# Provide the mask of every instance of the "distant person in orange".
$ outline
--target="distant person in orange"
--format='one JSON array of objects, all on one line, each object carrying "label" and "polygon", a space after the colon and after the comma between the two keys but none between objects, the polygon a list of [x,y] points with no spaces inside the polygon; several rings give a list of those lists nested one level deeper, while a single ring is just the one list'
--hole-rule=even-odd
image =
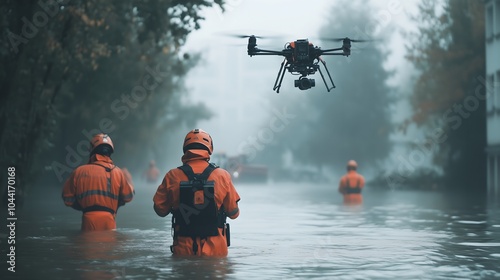
[{"label": "distant person in orange", "polygon": [[238,202],[240,198],[227,171],[208,162],[213,151],[212,137],[206,132],[200,129],[194,129],[186,135],[183,146],[184,156],[181,158],[183,165],[168,172],[159,186],[153,198],[155,212],[162,218],[172,212],[173,244],[170,248],[174,255],[218,256],[222,257],[227,255],[230,237],[229,226],[225,221],[227,217],[234,219],[239,216]]},{"label": "distant person in orange", "polygon": [[145,171],[143,175],[148,183],[156,183],[160,174],[160,172],[158,168],[157,169],[156,164],[154,160],[151,160],[149,166],[149,168]]},{"label": "distant person in orange", "polygon": [[365,184],[365,180],[363,176],[357,173],[357,164],[355,160],[350,160],[347,164],[347,173],[340,179],[338,191],[343,194],[344,200],[343,200],[345,204],[361,204],[363,200],[361,192]]},{"label": "distant person in orange", "polygon": [[65,205],[83,212],[81,229],[84,231],[101,230],[111,230],[116,228],[115,218],[118,208],[131,201],[134,195],[134,189],[132,184],[122,170],[114,165],[110,157],[114,150],[114,148],[111,138],[105,134],[98,134],[93,136],[90,144],[91,148],[90,156],[88,164],[83,165],[74,170],[64,185],[62,195]]}]

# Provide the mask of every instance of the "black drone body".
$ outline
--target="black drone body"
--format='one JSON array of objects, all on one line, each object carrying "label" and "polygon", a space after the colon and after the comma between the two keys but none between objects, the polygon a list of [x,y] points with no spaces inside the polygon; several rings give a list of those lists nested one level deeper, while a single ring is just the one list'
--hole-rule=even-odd
[{"label": "black drone body", "polygon": [[[317,70],[320,74],[328,92],[335,87],[335,85],[325,62],[321,57],[323,55],[334,55],[349,56],[351,53],[351,42],[361,42],[364,40],[354,40],[347,38],[329,39],[332,41],[342,41],[342,46],[338,48],[328,49],[323,50],[319,47],[315,46],[306,39],[300,39],[286,44],[284,49],[280,51],[270,50],[266,50],[257,48],[257,36],[241,36],[248,37],[248,45],[247,50],[249,56],[262,55],[276,55],[284,57],[273,88],[278,94],[286,71],[296,75],[300,75],[299,79],[295,80],[295,86],[302,90],[306,90],[315,86],[315,80],[306,77],[313,74],[315,74]],[[328,83],[321,69],[319,62],[322,63],[328,76]]]}]

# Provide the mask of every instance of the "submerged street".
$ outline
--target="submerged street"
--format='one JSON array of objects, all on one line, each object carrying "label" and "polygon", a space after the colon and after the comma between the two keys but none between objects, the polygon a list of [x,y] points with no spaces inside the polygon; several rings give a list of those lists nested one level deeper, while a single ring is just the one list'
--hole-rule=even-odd
[{"label": "submerged street", "polygon": [[379,191],[366,188],[363,206],[343,206],[335,186],[324,184],[268,184],[258,185],[235,184],[242,198],[240,202],[241,215],[237,220],[231,221],[231,243],[228,258],[173,258],[168,247],[173,243],[170,231],[170,215],[165,218],[157,217],[152,208],[152,197],[156,186],[137,186],[135,200],[118,211],[117,231],[80,233],[80,213],[64,206],[59,194],[55,191],[50,199],[36,200],[34,196],[29,197],[19,215],[16,242],[16,272],[6,275],[31,279],[292,279],[497,279],[500,275],[500,209],[498,205],[485,206],[486,202],[478,198],[446,195],[435,192],[401,191]]}]

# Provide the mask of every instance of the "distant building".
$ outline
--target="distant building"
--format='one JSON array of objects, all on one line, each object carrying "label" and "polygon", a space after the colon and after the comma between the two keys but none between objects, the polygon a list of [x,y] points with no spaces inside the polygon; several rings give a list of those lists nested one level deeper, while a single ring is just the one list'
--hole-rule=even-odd
[{"label": "distant building", "polygon": [[485,7],[486,63],[486,73],[488,93],[486,102],[487,110],[487,180],[488,190],[491,195],[500,196],[500,0],[485,0]]}]

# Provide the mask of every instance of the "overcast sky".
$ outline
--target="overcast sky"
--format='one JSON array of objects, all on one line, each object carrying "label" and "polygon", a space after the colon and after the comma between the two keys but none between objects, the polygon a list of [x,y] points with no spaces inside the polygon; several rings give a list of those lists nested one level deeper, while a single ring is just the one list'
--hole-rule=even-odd
[{"label": "overcast sky", "polygon": [[[278,57],[249,57],[246,53],[246,39],[229,38],[219,35],[226,33],[265,35],[276,35],[283,36],[282,41],[262,40],[257,41],[259,46],[274,49],[282,49],[285,43],[296,39],[307,38],[311,40],[318,37],[319,30],[326,24],[328,19],[335,16],[333,8],[338,1],[326,0],[296,1],[274,0],[270,1],[258,0],[227,0],[226,12],[222,13],[218,8],[207,9],[204,13],[206,19],[201,24],[201,29],[190,34],[184,50],[188,52],[201,52],[204,60],[189,73],[186,79],[191,99],[205,104],[217,114],[210,121],[202,122],[198,125],[213,135],[216,150],[226,152],[231,155],[239,153],[238,146],[252,137],[262,126],[270,112],[287,110],[279,102],[279,98],[293,98],[294,94],[305,92],[293,89],[293,80],[285,75],[282,92],[278,96],[272,89],[282,58]],[[398,80],[405,79],[409,64],[404,59],[404,42],[399,32],[415,28],[408,16],[416,13],[417,0],[372,0],[367,4],[372,5],[374,15],[380,19],[377,28],[389,31],[393,34],[389,43],[391,54],[385,67],[397,70],[399,74],[389,83],[398,84]],[[398,110],[403,112],[409,110],[402,105]],[[338,7],[337,12],[342,14],[342,8]],[[339,37],[356,35],[340,34]]]}]

